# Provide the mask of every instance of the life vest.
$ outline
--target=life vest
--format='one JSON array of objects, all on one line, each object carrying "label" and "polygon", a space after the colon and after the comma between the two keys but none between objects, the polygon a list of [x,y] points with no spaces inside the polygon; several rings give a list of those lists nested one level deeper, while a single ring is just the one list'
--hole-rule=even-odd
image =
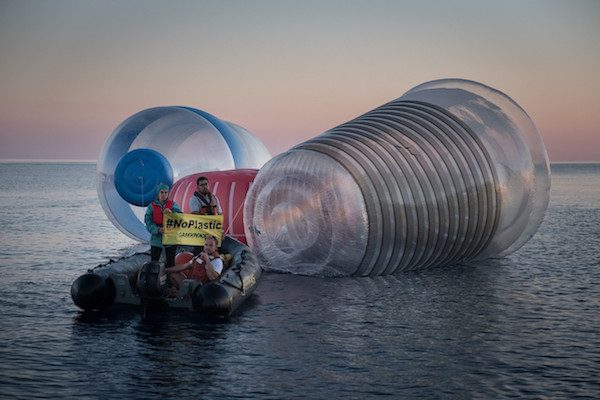
[{"label": "life vest", "polygon": [[199,210],[200,215],[218,215],[218,209],[214,201],[214,197],[208,192],[209,201],[207,202],[204,196],[197,192],[194,192],[194,196],[195,196],[199,199],[201,206]]},{"label": "life vest", "polygon": [[[191,279],[197,280],[203,283],[206,283],[210,281],[206,271],[206,263],[202,260],[201,264],[198,263],[198,260],[196,260],[188,276]],[[220,257],[217,251],[211,255],[209,257],[211,261]]]},{"label": "life vest", "polygon": [[163,222],[163,212],[164,208],[168,208],[172,210],[173,206],[173,201],[168,199],[167,200],[164,205],[165,206],[162,206],[156,202],[157,201],[151,203],[153,208],[153,221],[156,225],[161,226],[162,226]]}]

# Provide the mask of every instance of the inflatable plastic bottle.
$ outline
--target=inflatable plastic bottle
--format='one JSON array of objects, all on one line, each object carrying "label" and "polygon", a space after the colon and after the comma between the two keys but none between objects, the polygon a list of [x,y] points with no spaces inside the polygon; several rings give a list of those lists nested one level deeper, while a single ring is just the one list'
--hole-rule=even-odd
[{"label": "inflatable plastic bottle", "polygon": [[205,172],[189,175],[177,181],[171,189],[169,197],[180,205],[180,207],[184,213],[190,213],[189,201],[197,187],[197,179],[202,176],[209,180],[211,188],[211,192],[218,197],[223,211],[223,229],[224,233],[246,244],[243,216],[243,207],[247,193],[258,171],[255,169],[235,169],[237,170]]},{"label": "inflatable plastic bottle", "polygon": [[[105,143],[101,151],[97,167],[97,189],[100,202],[106,214],[116,227],[131,238],[144,242],[150,239],[143,221],[147,204],[156,198],[158,184],[163,183],[170,185],[189,175],[205,171],[221,171],[237,169],[258,169],[271,158],[267,149],[256,137],[240,126],[220,119],[203,111],[187,107],[172,106],[146,109],[133,115],[119,125]],[[239,200],[237,193],[233,198]]]},{"label": "inflatable plastic bottle", "polygon": [[411,89],[401,97],[294,147],[269,161],[259,172],[247,196],[244,213],[246,233],[249,245],[271,269],[300,274],[332,276],[372,276],[392,274],[398,271],[446,265],[472,260],[504,256],[518,249],[535,233],[541,222],[549,200],[550,179],[548,158],[542,139],[526,112],[508,96],[483,84],[465,80],[450,79],[429,82]]}]

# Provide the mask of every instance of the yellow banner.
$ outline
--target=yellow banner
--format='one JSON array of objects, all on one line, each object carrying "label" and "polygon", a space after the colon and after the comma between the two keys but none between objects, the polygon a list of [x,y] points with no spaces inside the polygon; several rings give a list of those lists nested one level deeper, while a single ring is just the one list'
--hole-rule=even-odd
[{"label": "yellow banner", "polygon": [[173,213],[168,214],[163,214],[163,224],[164,230],[162,240],[163,244],[168,245],[190,245],[197,246],[204,245],[204,241],[206,237],[211,235],[217,238],[217,245],[220,246],[222,237],[223,227],[223,215],[204,215]]}]

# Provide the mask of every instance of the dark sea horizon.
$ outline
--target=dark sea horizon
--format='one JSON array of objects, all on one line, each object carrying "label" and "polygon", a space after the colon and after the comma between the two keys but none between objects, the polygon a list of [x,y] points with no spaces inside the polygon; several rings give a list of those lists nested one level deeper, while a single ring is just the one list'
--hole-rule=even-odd
[{"label": "dark sea horizon", "polygon": [[83,399],[125,398],[130,399],[167,398],[313,399],[430,398],[468,399],[475,398],[600,398],[600,163],[553,163],[550,204],[538,233],[523,247],[505,258],[372,278],[317,278],[265,272],[254,294],[230,319],[209,322],[186,312],[166,312],[145,318],[137,310],[113,310],[102,313],[84,313],[73,304],[70,295],[71,282],[88,269],[144,247],[118,231],[103,213],[96,194],[95,162],[0,160],[0,204],[2,208],[0,242],[0,399],[64,398]]}]

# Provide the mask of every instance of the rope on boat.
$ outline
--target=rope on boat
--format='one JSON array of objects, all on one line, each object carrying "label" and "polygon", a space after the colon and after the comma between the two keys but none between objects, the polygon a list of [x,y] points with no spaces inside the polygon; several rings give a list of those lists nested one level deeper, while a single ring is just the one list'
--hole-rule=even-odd
[{"label": "rope on boat", "polygon": [[90,269],[88,269],[88,273],[93,273],[95,269],[102,267],[104,267],[116,262],[136,256],[142,254],[150,255],[149,251],[145,252],[139,253],[135,253],[129,256],[125,256],[117,259],[116,260],[111,258],[108,262],[103,264],[99,264],[95,267]]},{"label": "rope on boat", "polygon": [[244,249],[240,254],[241,256],[241,261],[239,262],[233,267],[230,270],[236,273],[240,280],[240,287],[237,286],[226,280],[223,280],[220,282],[225,283],[234,288],[241,291],[243,295],[245,291],[244,285],[244,281],[241,275],[242,266],[245,265],[246,259],[247,250]]},{"label": "rope on boat", "polygon": [[226,232],[224,232],[224,235],[226,235],[229,233],[233,226],[233,224],[237,218],[240,212],[244,205],[244,203],[242,203],[238,208],[232,219],[230,220],[228,228]]}]

